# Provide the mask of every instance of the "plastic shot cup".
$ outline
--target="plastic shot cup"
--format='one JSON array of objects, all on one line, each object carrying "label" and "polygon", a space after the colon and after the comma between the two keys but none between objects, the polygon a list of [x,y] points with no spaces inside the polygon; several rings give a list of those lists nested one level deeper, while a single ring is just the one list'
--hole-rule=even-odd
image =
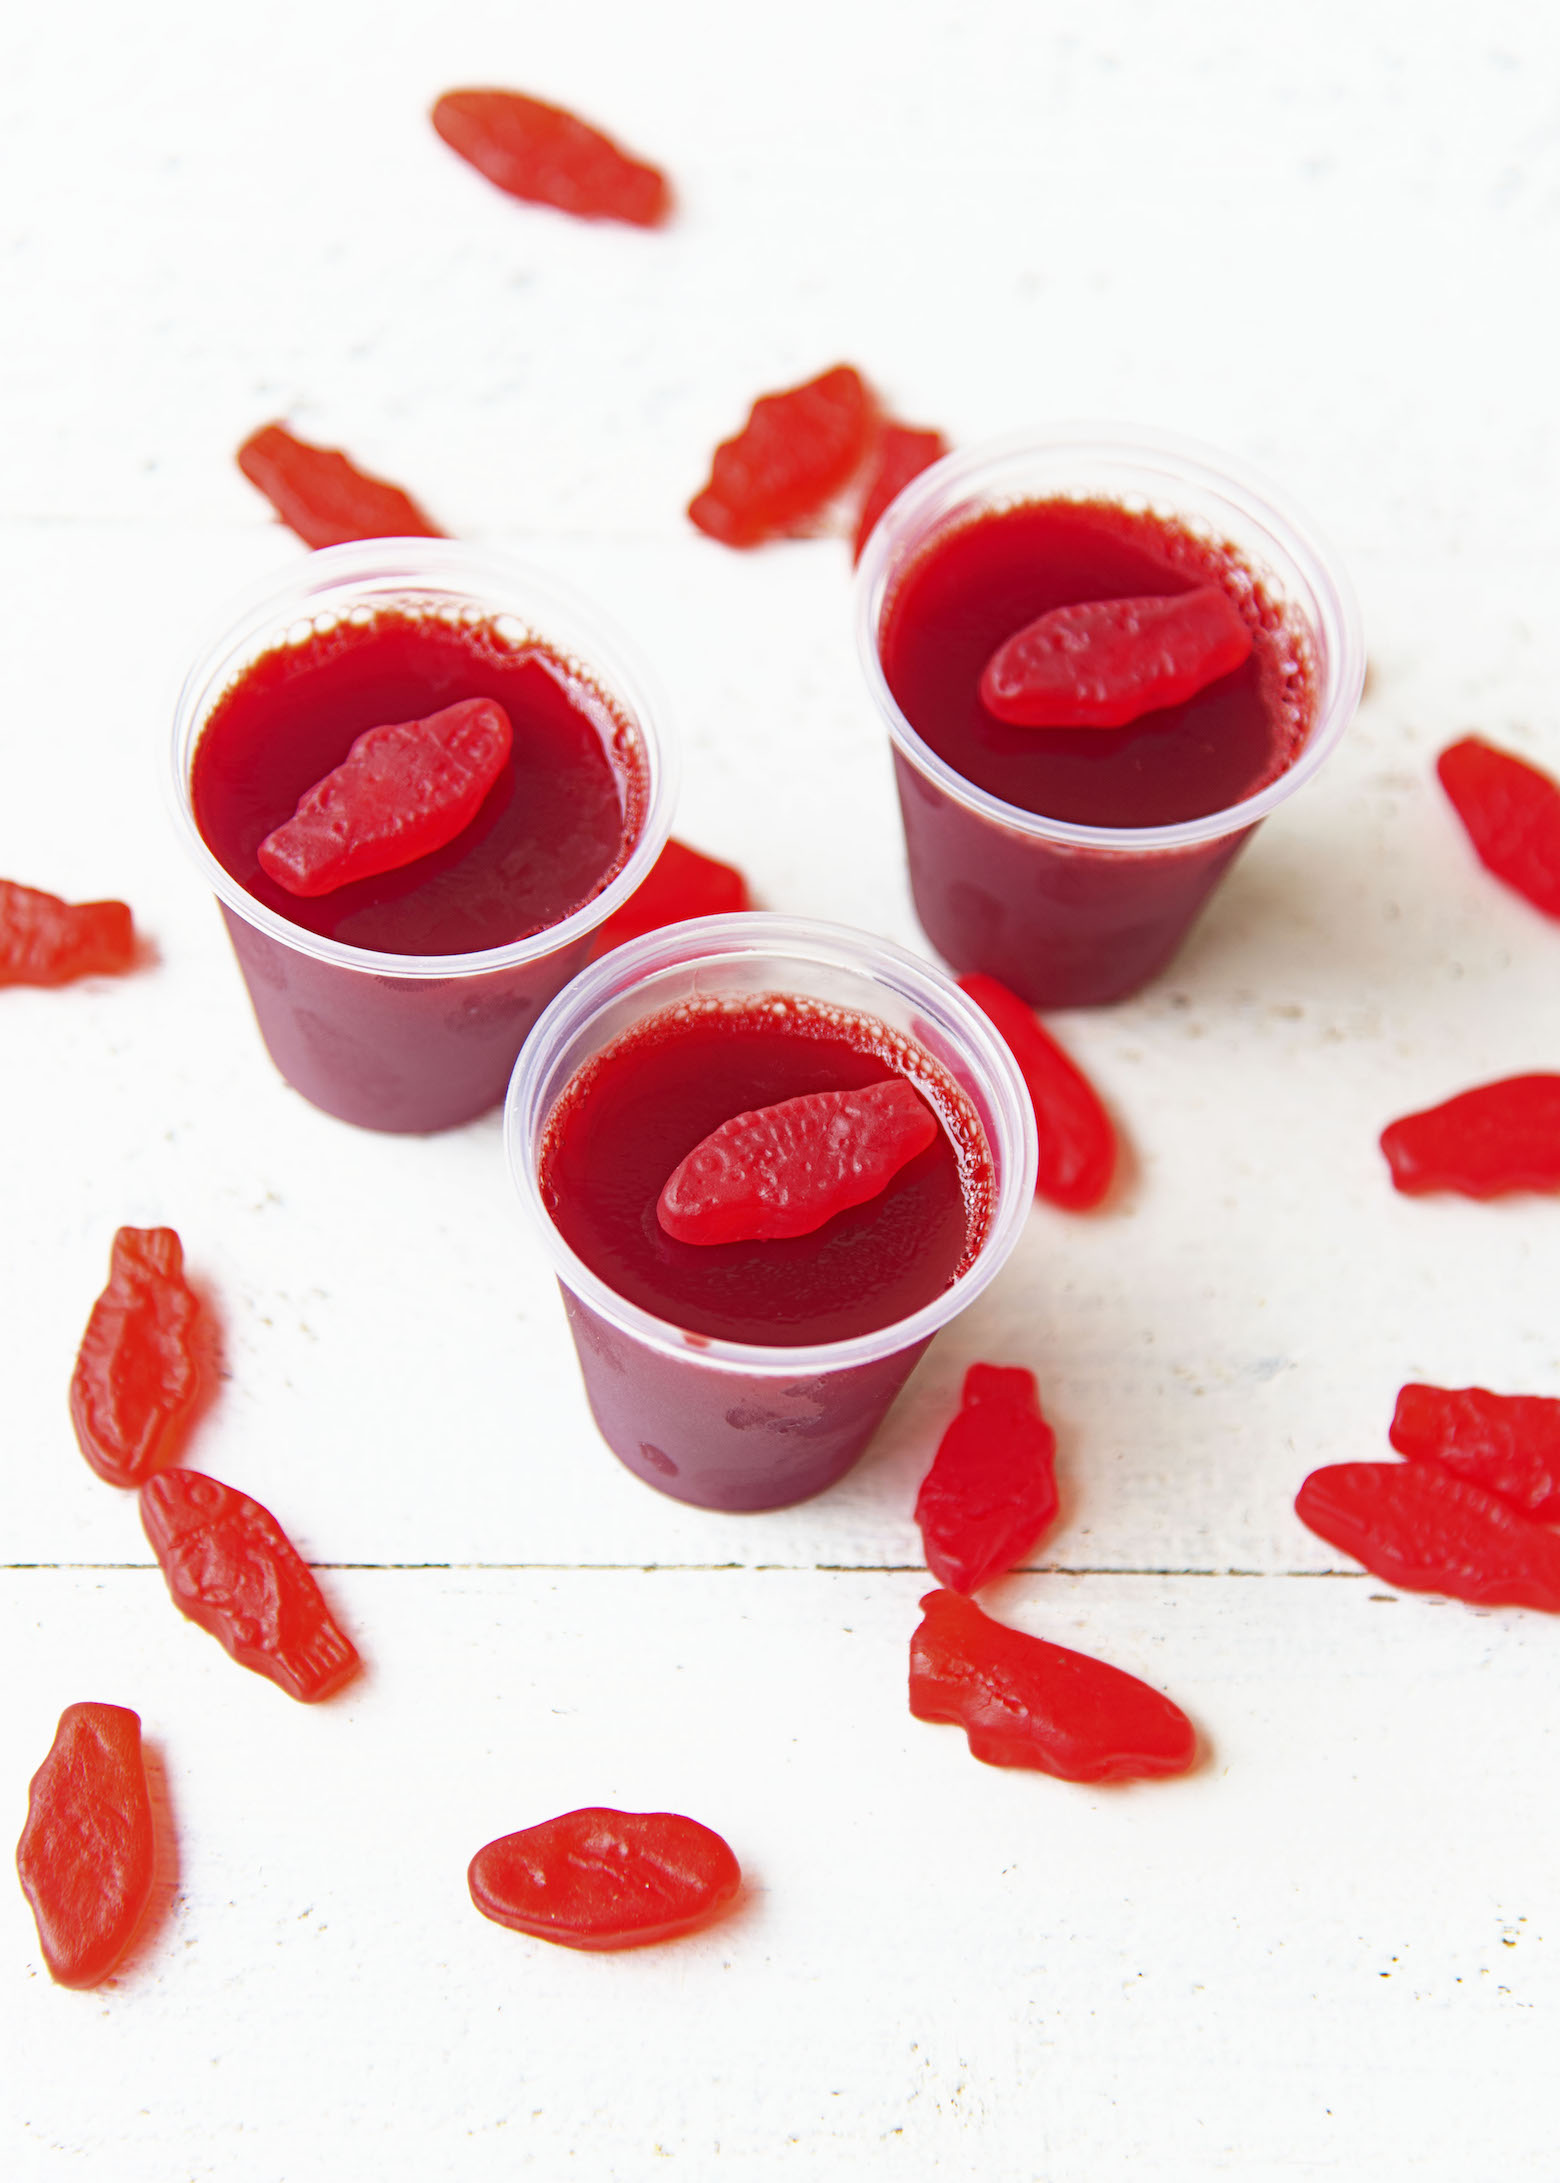
[{"label": "plastic shot cup", "polygon": [[[350,1123],[390,1132],[432,1132],[464,1123],[501,1103],[516,1055],[542,1008],[587,960],[593,933],[640,885],[666,843],[676,782],[660,702],[595,610],[519,562],[456,542],[418,538],[354,542],[312,553],[283,582],[272,582],[243,599],[187,676],[175,713],[171,777],[173,814],[184,842],[216,894],[269,1056],[287,1082],[318,1108]],[[386,613],[445,623],[490,623],[507,649],[535,640],[569,669],[571,698],[599,736],[635,832],[628,858],[600,893],[556,922],[504,945],[456,955],[383,952],[322,937],[253,897],[225,866],[200,831],[192,798],[192,766],[213,707],[262,660],[340,626]]]},{"label": "plastic shot cup", "polygon": [[[1167,965],[1219,880],[1261,820],[1308,782],[1335,746],[1358,705],[1366,664],[1358,613],[1346,577],[1310,524],[1265,484],[1232,469],[1224,456],[1190,442],[1107,426],[1067,425],[948,456],[924,472],[893,502],[866,544],[857,577],[857,643],[870,691],[891,738],[915,906],[929,941],[957,973],[993,975],[1038,1008],[1104,1004],[1133,994]],[[963,777],[907,719],[885,677],[881,646],[904,577],[956,532],[1002,510],[1053,500],[1103,502],[1166,519],[1228,556],[1254,583],[1264,616],[1275,614],[1309,674],[1308,721],[1286,770],[1237,803],[1178,823],[1126,827],[1066,822],[1009,803]]]},{"label": "plastic shot cup", "polygon": [[[1021,1231],[1035,1188],[1036,1142],[1032,1108],[1009,1051],[988,1021],[941,972],[888,942],[840,927],[760,912],[690,921],[634,940],[590,966],[550,1006],[521,1054],[510,1089],[504,1130],[512,1173],[556,1272],[593,1416],[610,1448],[636,1477],[676,1499],[724,1511],[762,1510],[802,1501],[833,1485],[856,1461],[936,1331],[960,1313],[998,1273]],[[989,1215],[978,1253],[947,1289],[913,1314],[846,1339],[796,1346],[729,1340],[690,1331],[627,1300],[574,1252],[551,1217],[540,1173],[549,1119],[584,1066],[635,1026],[682,1004],[718,1005],[764,995],[817,1002],[909,1036],[972,1104],[990,1163]]]}]

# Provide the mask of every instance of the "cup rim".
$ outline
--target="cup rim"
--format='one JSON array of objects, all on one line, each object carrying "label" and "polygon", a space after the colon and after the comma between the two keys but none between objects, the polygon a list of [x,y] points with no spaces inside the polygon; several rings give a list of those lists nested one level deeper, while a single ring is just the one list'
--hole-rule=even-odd
[{"label": "cup rim", "polygon": [[[950,798],[988,820],[1039,841],[1120,853],[1162,853],[1218,840],[1257,824],[1313,776],[1334,748],[1357,708],[1365,677],[1365,646],[1358,604],[1338,556],[1313,521],[1260,473],[1195,438],[1117,422],[1080,419],[1020,432],[949,453],[912,480],[879,519],[863,551],[855,581],[855,627],[858,653],[870,692],[897,751]],[[1198,817],[1160,826],[1116,828],[1055,819],[1014,806],[963,777],[924,741],[899,708],[883,672],[875,638],[896,554],[923,528],[928,536],[937,521],[1027,456],[1092,456],[1122,472],[1135,467],[1142,484],[1160,487],[1169,506],[1178,481],[1219,497],[1268,534],[1297,568],[1315,600],[1321,681],[1315,723],[1295,761],[1273,781],[1240,802]],[[1025,496],[1012,489],[993,493],[992,505],[1010,504]]]},{"label": "cup rim", "polygon": [[[533,1026],[514,1068],[504,1109],[504,1139],[511,1176],[563,1287],[620,1331],[666,1354],[746,1373],[797,1378],[869,1363],[923,1342],[974,1301],[1002,1268],[1021,1235],[1035,1192],[1039,1146],[1032,1104],[1014,1057],[993,1024],[944,972],[891,941],[832,923],[762,910],[685,921],[640,936],[589,965],[557,995]],[[547,1081],[561,1053],[613,1003],[653,973],[697,961],[721,962],[763,955],[881,977],[900,997],[927,1008],[939,1030],[952,1027],[965,1060],[976,1067],[998,1141],[987,1141],[998,1183],[987,1237],[973,1265],[915,1314],[842,1340],[798,1345],[756,1344],[691,1332],[624,1299],[576,1255],[552,1220],[542,1199],[535,1154],[542,1129],[564,1087]]]},{"label": "cup rim", "polygon": [[[379,976],[435,980],[516,968],[559,952],[590,933],[637,892],[667,842],[679,783],[679,756],[664,699],[653,676],[595,606],[570,586],[505,551],[458,540],[417,537],[356,541],[314,550],[282,579],[273,574],[237,595],[183,679],[174,710],[169,766],[163,775],[166,807],[187,852],[226,908],[274,941],[314,960]],[[296,621],[325,608],[313,595],[334,587],[345,596],[352,585],[390,597],[395,587],[456,595],[464,576],[467,595],[513,587],[517,606],[482,601],[514,617],[630,719],[642,748],[646,786],[645,812],[638,838],[620,870],[604,889],[564,919],[502,947],[444,955],[416,955],[364,948],[313,933],[256,900],[214,855],[195,821],[189,786],[190,767],[219,672],[272,622],[279,637]],[[567,643],[548,631],[550,617],[568,634]]]}]

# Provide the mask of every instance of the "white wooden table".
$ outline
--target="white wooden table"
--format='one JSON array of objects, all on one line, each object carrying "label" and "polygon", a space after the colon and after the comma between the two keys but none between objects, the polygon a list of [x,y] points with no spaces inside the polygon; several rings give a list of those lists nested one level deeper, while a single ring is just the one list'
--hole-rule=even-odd
[{"label": "white wooden table", "polygon": [[[1560,1393],[1560,1206],[1396,1199],[1374,1141],[1386,1119],[1489,1076],[1560,1063],[1560,934],[1478,871],[1432,782],[1433,753],[1471,727],[1560,768],[1554,268],[1560,221],[1556,22],[1534,6],[1168,4],[797,0],[772,20],[710,0],[457,1],[412,15],[353,0],[149,4],[18,15],[0,46],[6,224],[0,542],[6,621],[0,872],[68,895],[128,898],[159,959],[128,980],[0,995],[3,1420],[0,1796],[11,1838],[62,1706],[92,1696],[140,1711],[175,1825],[151,1934],[114,1984],[84,1996],[51,1986],[19,1891],[0,1884],[0,2168],[16,2179],[644,2178],[987,2177],[994,2183],[1199,2183],[1203,2177],[1552,2178],[1560,1922],[1560,1625],[1388,1591],[1299,1527],[1292,1494],[1317,1463],[1379,1455],[1405,1378]],[[1131,1140],[1129,1180],[1098,1218],[1037,1211],[1014,1263],[933,1350],[853,1477],[817,1504],[754,1519],[686,1510],[629,1480],[593,1434],[554,1291],[504,1178],[496,1119],[432,1141],[382,1140],[323,1119],[270,1072],[214,911],[162,816],[160,758],[183,665],[234,592],[301,554],[232,467],[238,440],[275,414],[409,487],[452,532],[506,544],[595,596],[648,654],[672,697],[688,760],[678,833],[745,866],[764,905],[865,925],[915,946],[887,759],[850,650],[847,549],[829,540],[734,556],[696,536],[680,511],[753,396],[845,359],[962,444],[1055,415],[1108,416],[1197,434],[1266,469],[1331,533],[1362,594],[1374,672],[1356,727],[1319,782],[1268,824],[1171,974],[1132,1005],[1059,1021]],[[1209,1756],[1185,1781],[1102,1792],[985,1768],[905,1710],[906,1647],[924,1577],[910,1504],[972,1359],[1031,1364],[1059,1433],[1064,1521],[990,1607],[1148,1677],[1196,1716]],[[243,1673],[169,1605],[134,1514],[77,1456],[63,1399],[76,1343],[118,1224],[173,1223],[222,1327],[228,1376],[187,1453],[275,1509],[363,1649],[367,1673],[318,1711]],[[677,1948],[590,1959],[501,1932],[469,1907],[465,1862],[491,1836],[586,1802],[688,1810],[728,1836],[748,1876],[738,1915]],[[442,148],[423,117],[439,90],[488,81],[571,102],[674,172],[682,210],[664,235],[585,227],[502,199]]]}]

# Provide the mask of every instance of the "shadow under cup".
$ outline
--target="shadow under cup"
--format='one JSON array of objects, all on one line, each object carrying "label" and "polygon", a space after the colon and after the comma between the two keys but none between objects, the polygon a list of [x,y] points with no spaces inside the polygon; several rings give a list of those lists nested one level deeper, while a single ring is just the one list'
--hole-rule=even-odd
[{"label": "shadow under cup", "polygon": [[[505,1132],[511,1171],[554,1264],[592,1413],[611,1450],[642,1481],[679,1500],[726,1511],[757,1511],[804,1501],[835,1483],[855,1463],[936,1331],[965,1308],[996,1274],[1019,1236],[1035,1189],[1036,1145],[1033,1112],[1011,1055],[986,1018],[941,973],[889,943],[839,927],[760,913],[695,921],[634,940],[591,967],[555,1000],[520,1056],[507,1102]],[[685,1000],[751,999],[768,993],[808,998],[906,1034],[946,1071],[971,1102],[984,1134],[993,1176],[991,1215],[978,1257],[945,1291],[910,1317],[844,1340],[801,1346],[764,1346],[695,1334],[625,1301],[571,1250],[548,1213],[538,1177],[547,1120],[576,1073],[632,1026]]]},{"label": "shadow under cup", "polygon": [[[1340,567],[1309,524],[1263,485],[1231,473],[1222,455],[1152,434],[1114,435],[1108,427],[1066,426],[944,458],[909,485],[878,523],[864,551],[857,580],[857,644],[870,691],[891,737],[913,897],[923,930],[958,975],[984,972],[1040,1008],[1106,1004],[1130,996],[1162,970],[1258,822],[1314,775],[1352,717],[1364,680],[1364,653],[1356,606]],[[1054,820],[1011,804],[968,781],[915,731],[887,685],[879,643],[902,576],[942,539],[988,514],[1049,500],[1101,501],[1164,518],[1233,556],[1305,653],[1313,687],[1310,723],[1294,761],[1277,778],[1231,807],[1174,824],[1121,828]]]},{"label": "shadow under cup", "polygon": [[[454,542],[420,539],[364,541],[314,552],[289,579],[250,596],[187,677],[175,717],[172,784],[174,816],[188,848],[215,891],[266,1048],[282,1077],[310,1103],[341,1120],[386,1132],[427,1133],[465,1123],[501,1103],[520,1047],[546,1004],[586,962],[596,928],[639,888],[666,842],[675,786],[660,704],[593,609],[518,562]],[[217,858],[199,830],[191,801],[191,770],[204,726],[219,698],[263,656],[348,618],[384,611],[493,622],[507,639],[539,642],[571,671],[571,696],[601,739],[628,809],[632,784],[641,817],[628,860],[600,893],[555,924],[507,945],[465,954],[417,955],[372,951],[316,935],[254,899]]]}]

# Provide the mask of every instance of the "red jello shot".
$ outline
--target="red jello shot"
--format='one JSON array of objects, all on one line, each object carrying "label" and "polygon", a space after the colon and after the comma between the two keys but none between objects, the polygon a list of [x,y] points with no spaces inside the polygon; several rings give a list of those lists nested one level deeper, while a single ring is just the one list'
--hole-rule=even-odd
[{"label": "red jello shot", "polygon": [[[856,580],[858,645],[869,687],[891,737],[916,911],[930,942],[957,973],[992,975],[1038,1008],[1104,1004],[1130,996],[1167,966],[1213,889],[1259,822],[1314,776],[1351,720],[1363,683],[1365,651],[1348,580],[1309,524],[1268,488],[1192,442],[1095,426],[1064,426],[946,457],[911,482],[874,529]],[[1017,725],[981,695],[986,666],[1017,633],[1058,610],[1100,601],[1159,600],[1212,586],[1225,594],[1252,641],[1241,664],[1125,722]]]},{"label": "red jello shot", "polygon": [[[763,1510],[802,1501],[836,1483],[859,1456],[931,1339],[995,1277],[1020,1234],[1034,1189],[1036,1146],[1032,1109],[1010,1053],[989,1022],[939,971],[886,941],[834,926],[761,912],[692,921],[635,939],[590,967],[552,1003],[519,1057],[506,1108],[506,1138],[512,1172],[554,1264],[594,1418],[612,1451],[642,1481],[680,1500],[727,1511]],[[666,1231],[657,1212],[662,1187],[691,1151],[731,1119],[820,1093],[853,1092],[898,1078],[929,1107],[937,1129],[879,1191],[806,1232],[767,1240],[688,1241]]]},{"label": "red jello shot", "polygon": [[[351,1123],[391,1132],[432,1132],[464,1123],[501,1103],[517,1053],[541,1010],[587,960],[594,930],[629,898],[653,866],[669,832],[674,783],[660,704],[595,611],[519,562],[456,542],[418,538],[351,543],[312,553],[287,579],[249,597],[188,675],[176,712],[172,775],[176,823],[218,898],[268,1053],[285,1080],[318,1108]],[[374,729],[425,720],[478,698],[501,707],[512,735],[501,769],[455,836],[400,864],[310,894],[289,890],[259,853],[312,789],[343,766],[358,739]]]}]

